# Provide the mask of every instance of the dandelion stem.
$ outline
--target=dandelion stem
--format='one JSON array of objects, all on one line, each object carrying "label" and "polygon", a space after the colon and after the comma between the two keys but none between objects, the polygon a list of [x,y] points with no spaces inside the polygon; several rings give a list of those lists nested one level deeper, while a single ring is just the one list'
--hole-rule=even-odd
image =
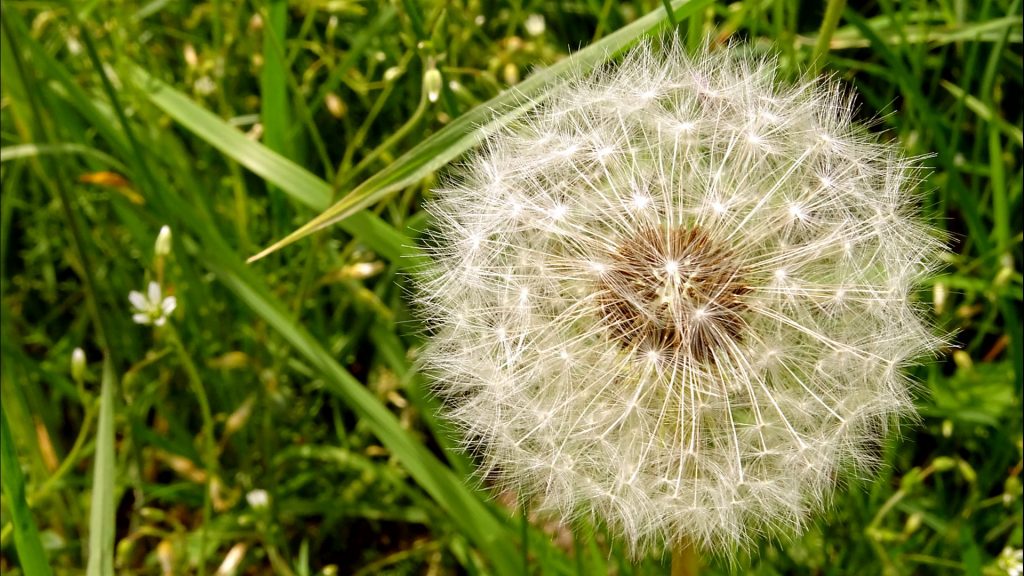
[{"label": "dandelion stem", "polygon": [[672,553],[671,576],[697,576],[700,572],[700,560],[698,551],[691,541],[684,539],[679,541],[674,548]]},{"label": "dandelion stem", "polygon": [[524,499],[523,498],[520,504],[520,508],[522,523],[522,531],[521,536],[522,540],[523,560],[524,574],[528,575],[530,574],[529,551],[529,523],[528,508]]}]

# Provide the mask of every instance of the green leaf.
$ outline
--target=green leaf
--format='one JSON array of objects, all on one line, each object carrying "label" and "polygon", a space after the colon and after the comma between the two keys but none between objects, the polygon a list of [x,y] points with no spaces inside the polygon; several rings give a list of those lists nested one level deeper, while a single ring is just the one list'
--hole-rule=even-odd
[{"label": "green leaf", "polygon": [[1024,146],[1024,130],[1007,122],[996,113],[991,106],[976,97],[969,94],[960,87],[944,79],[940,81],[940,85],[956,98],[963,101],[969,109],[982,119],[990,123],[1007,137],[1019,146]]},{"label": "green leaf", "polygon": [[288,18],[287,3],[282,0],[270,0],[266,16],[268,21],[263,31],[263,51],[264,63],[260,75],[261,97],[261,119],[264,129],[264,140],[269,148],[287,157],[294,157],[290,152],[291,147],[287,137],[287,131],[290,124],[284,46]]},{"label": "green leaf", "polygon": [[89,157],[120,171],[127,171],[120,161],[105,153],[89,146],[75,143],[36,144],[30,143],[1,147],[0,152],[0,163],[21,159],[50,155],[78,155]]},{"label": "green leaf", "polygon": [[[362,210],[398,191],[411,185],[450,162],[486,137],[529,110],[545,99],[547,89],[569,75],[590,70],[625,50],[644,36],[667,25],[665,9],[658,9],[563,60],[533,75],[518,85],[500,94],[458,118],[411,149],[387,167],[369,178],[329,208],[292,233],[250,258],[250,262],[260,259],[317,231],[355,216]],[[676,20],[682,21],[709,4],[710,0],[683,0],[674,3]]]},{"label": "green leaf", "polygon": [[[151,76],[139,66],[131,68],[131,78],[154,105],[201,139],[301,203],[316,210],[323,210],[329,203],[333,192],[330,185],[287,158],[250,139],[222,119],[193,102],[182,93]],[[355,215],[344,229],[385,258],[394,262],[403,262],[403,258],[415,257],[417,252],[409,238],[370,212],[362,212]]]},{"label": "green leaf", "polygon": [[116,385],[112,364],[108,357],[104,363],[102,381],[92,489],[88,553],[87,576],[110,576],[114,575],[115,501],[114,389]]},{"label": "green leaf", "polygon": [[0,405],[0,466],[4,472],[0,476],[6,503],[9,508],[13,525],[15,547],[17,551],[21,566],[27,576],[48,576],[51,572],[39,535],[35,521],[26,501],[24,478],[16,453],[6,414]]}]

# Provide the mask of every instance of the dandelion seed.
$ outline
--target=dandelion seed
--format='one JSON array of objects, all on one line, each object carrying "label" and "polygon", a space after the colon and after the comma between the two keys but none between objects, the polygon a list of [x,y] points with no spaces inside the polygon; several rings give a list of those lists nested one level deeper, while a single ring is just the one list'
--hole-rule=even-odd
[{"label": "dandelion seed", "polygon": [[163,297],[160,285],[156,282],[150,282],[146,294],[138,291],[130,291],[129,296],[129,301],[133,309],[133,314],[132,318],[135,323],[143,325],[163,326],[176,307],[176,298],[172,296]]},{"label": "dandelion seed", "polygon": [[574,78],[515,124],[494,136],[427,208],[436,222],[428,243],[435,265],[420,276],[419,302],[432,336],[422,358],[451,419],[461,426],[487,480],[567,519],[599,518],[637,554],[682,540],[719,553],[749,546],[755,537],[798,531],[823,507],[845,472],[868,473],[888,426],[913,409],[901,369],[940,345],[908,296],[935,266],[944,241],[913,216],[915,164],[851,123],[851,100],[829,83],[784,84],[772,59],[755,59],[728,48],[687,58],[677,45],[661,49],[644,43],[618,65]]}]

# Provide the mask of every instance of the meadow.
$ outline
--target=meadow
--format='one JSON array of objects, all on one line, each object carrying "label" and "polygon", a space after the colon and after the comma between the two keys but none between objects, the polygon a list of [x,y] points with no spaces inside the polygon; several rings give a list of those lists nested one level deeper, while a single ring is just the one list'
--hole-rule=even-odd
[{"label": "meadow", "polygon": [[473,479],[474,457],[464,452],[416,363],[424,335],[409,302],[409,272],[425,262],[419,238],[432,225],[422,207],[442,178],[487,134],[538,101],[570,71],[598,67],[646,36],[678,33],[689,48],[738,42],[754,51],[775,54],[787,76],[827,74],[857,91],[857,117],[927,166],[920,187],[924,217],[950,238],[942,269],[914,294],[939,332],[953,334],[952,344],[914,370],[917,420],[904,422],[885,444],[879,474],[847,482],[826,512],[798,537],[770,539],[738,561],[707,557],[701,574],[1022,574],[1022,395],[1024,340],[1021,324],[1024,40],[1021,0],[716,1],[510,0],[262,0],[231,2],[3,0],[0,34],[0,348],[2,483],[0,566],[4,574],[279,574],[293,576],[320,574],[669,574],[668,554],[635,561],[601,524],[556,522]]}]

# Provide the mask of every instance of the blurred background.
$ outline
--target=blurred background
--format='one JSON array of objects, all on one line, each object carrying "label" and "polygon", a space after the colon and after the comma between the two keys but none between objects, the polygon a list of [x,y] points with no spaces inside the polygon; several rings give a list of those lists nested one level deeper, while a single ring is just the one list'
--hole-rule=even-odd
[{"label": "blurred background", "polygon": [[[540,95],[572,65],[591,67],[648,33],[674,26],[690,46],[737,41],[779,56],[785,74],[828,73],[858,90],[859,117],[930,167],[922,188],[922,210],[952,238],[946,265],[917,295],[941,331],[956,331],[955,346],[916,372],[919,416],[887,444],[879,477],[851,483],[801,538],[766,543],[737,566],[708,558],[707,574],[1022,574],[1022,336],[1022,24],[1020,0],[819,2],[783,0],[677,2],[667,18],[659,1],[300,0],[235,2],[2,0],[0,103],[0,258],[3,451],[0,567],[4,574],[189,574],[668,574],[665,557],[633,563],[599,525],[567,525],[523,514],[513,494],[492,494],[472,479],[472,459],[459,451],[414,365],[420,335],[408,311],[406,271],[419,260],[415,239],[429,223],[419,207],[445,166],[474,145],[492,118],[493,97],[503,113],[526,104],[501,92],[517,84],[525,95]],[[245,260],[327,210],[336,200],[343,203],[321,217],[350,216],[248,265]]]}]

